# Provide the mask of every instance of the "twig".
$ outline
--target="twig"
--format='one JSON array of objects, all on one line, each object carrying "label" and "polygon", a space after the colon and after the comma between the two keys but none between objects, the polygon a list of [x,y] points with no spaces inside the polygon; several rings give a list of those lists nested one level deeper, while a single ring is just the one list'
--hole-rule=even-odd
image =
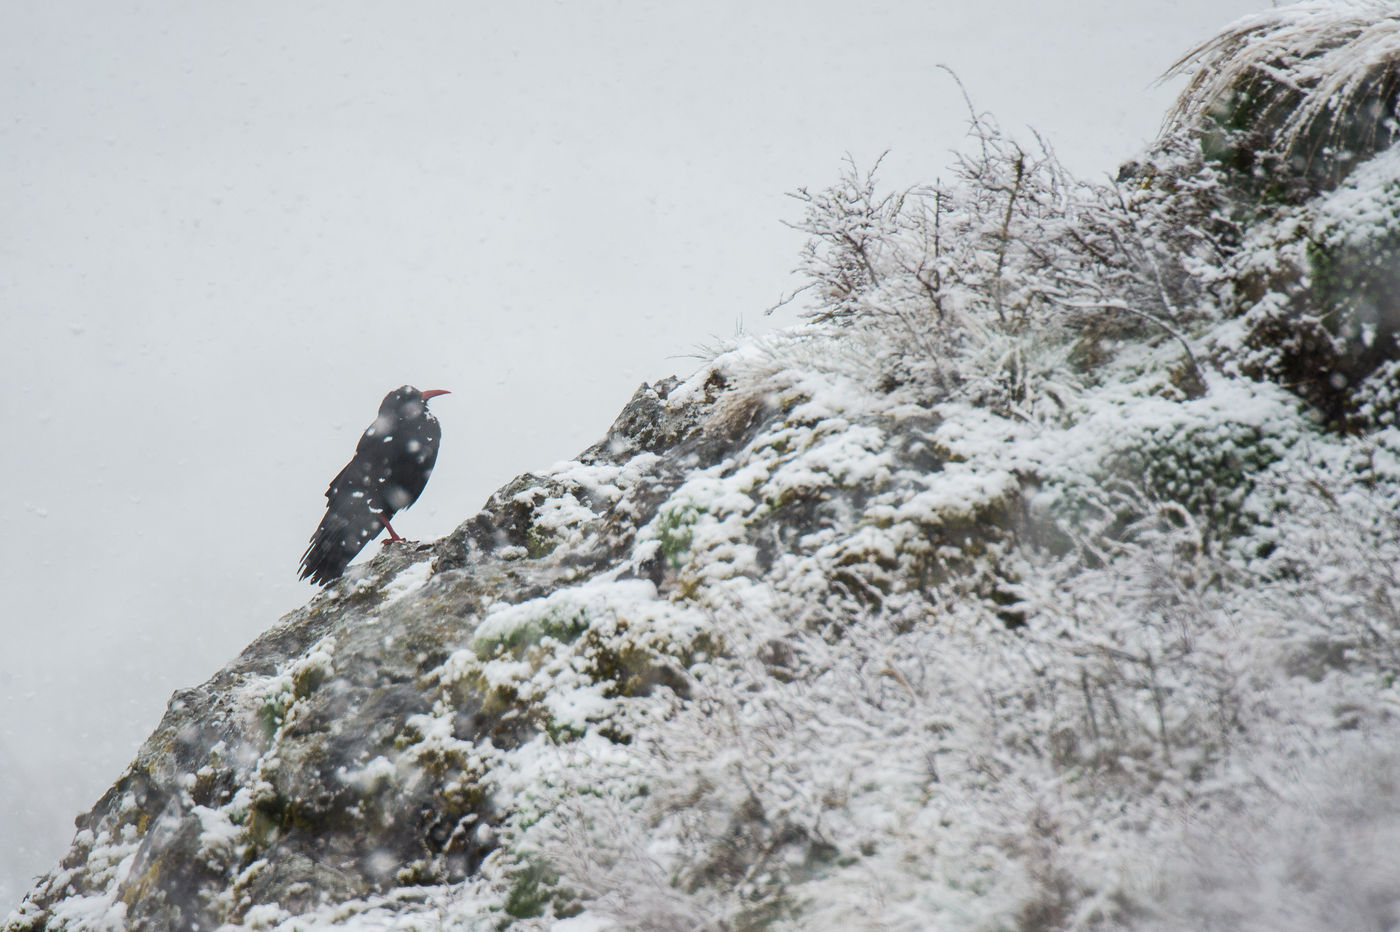
[{"label": "twig", "polygon": [[1003,273],[1009,238],[1009,229],[1015,203],[1020,190],[1024,174],[1024,154],[1018,147],[1015,162],[1015,179],[1008,198],[999,235],[999,245],[995,275],[995,304],[999,321],[1005,325],[1004,302],[1004,286]]},{"label": "twig", "polygon": [[1086,310],[1099,308],[1125,311],[1155,324],[1180,343],[1184,351],[1193,374],[1202,386],[1206,385],[1203,374],[1185,337],[1160,319],[1146,312],[1136,309],[1121,301],[1087,302],[1077,302],[1057,301],[1061,306]]},{"label": "twig", "polygon": [[977,134],[981,143],[983,161],[985,165],[989,160],[989,155],[987,141],[987,134],[983,126],[982,121],[973,104],[966,88],[960,78],[949,66],[940,63],[935,66],[950,75],[957,85],[962,95],[970,117],[970,126]]}]

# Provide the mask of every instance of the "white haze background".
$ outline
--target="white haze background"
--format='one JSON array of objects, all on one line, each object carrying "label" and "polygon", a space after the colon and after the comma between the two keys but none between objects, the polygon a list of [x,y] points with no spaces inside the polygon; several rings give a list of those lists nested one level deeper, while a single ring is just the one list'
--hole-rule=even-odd
[{"label": "white haze background", "polygon": [[1033,124],[1074,172],[1109,174],[1153,135],[1176,87],[1152,84],[1179,53],[1260,4],[1221,0],[961,3],[955,2],[459,3],[0,3],[0,477],[0,548],[0,915],[18,902],[33,875],[52,867],[71,837],[72,823],[120,773],[176,688],[201,682],[314,590],[295,581],[297,561],[321,513],[326,482],[346,462],[384,392],[405,382],[454,392],[432,403],[445,432],[438,468],[421,501],[395,523],[410,538],[442,536],[513,475],[572,455],[599,437],[638,384],[695,368],[685,355],[734,333],[793,322],[794,312],[762,313],[789,289],[802,238],[779,222],[801,216],[785,191],[833,182],[848,151],[863,168],[890,148],[881,177],[891,187],[946,177],[968,121],[963,97],[939,64],[955,69],[979,106],[1027,141]]}]

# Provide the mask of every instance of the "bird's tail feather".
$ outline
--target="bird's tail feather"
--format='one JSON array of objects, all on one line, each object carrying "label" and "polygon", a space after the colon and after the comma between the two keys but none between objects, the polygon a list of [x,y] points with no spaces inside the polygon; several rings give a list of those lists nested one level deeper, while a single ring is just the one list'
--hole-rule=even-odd
[{"label": "bird's tail feather", "polygon": [[300,579],[309,579],[317,585],[324,586],[338,578],[357,555],[384,527],[377,514],[365,506],[363,502],[356,502],[354,508],[339,507],[333,502],[311,538],[310,543],[302,558]]}]

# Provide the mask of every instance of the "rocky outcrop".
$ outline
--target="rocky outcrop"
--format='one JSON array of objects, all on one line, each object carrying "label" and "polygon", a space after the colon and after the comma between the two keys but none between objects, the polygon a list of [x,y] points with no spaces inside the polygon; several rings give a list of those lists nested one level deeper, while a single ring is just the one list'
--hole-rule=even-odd
[{"label": "rocky outcrop", "polygon": [[[897,586],[928,585],[941,578],[934,535],[923,543],[927,565],[903,579],[895,571],[900,557],[882,546],[848,546],[849,518],[940,465],[929,435],[938,420],[926,412],[902,412],[893,444],[872,425],[830,420],[804,389],[752,379],[738,389],[718,366],[678,391],[676,379],[639,389],[602,441],[550,476],[523,475],[493,495],[481,513],[435,544],[391,545],[270,630],[206,684],[179,692],[130,767],[80,823],[72,851],[8,922],[11,930],[84,926],[95,917],[116,917],[136,929],[185,930],[252,922],[272,908],[287,916],[416,886],[450,885],[471,877],[498,846],[510,804],[494,793],[493,766],[541,735],[563,742],[590,729],[621,746],[632,741],[623,723],[593,721],[586,710],[564,710],[483,667],[551,649],[566,656],[580,688],[600,701],[646,697],[660,688],[681,701],[690,697],[693,663],[726,650],[711,626],[698,621],[678,631],[616,625],[604,633],[590,599],[557,599],[596,581],[664,613],[687,601],[720,564],[696,560],[713,503],[674,494],[684,484],[708,473],[724,483],[761,438],[775,460],[827,448],[850,462],[813,462],[744,504],[743,561],[728,560],[729,572],[762,577],[813,533],[842,540],[834,571],[813,596],[868,608]],[[1012,483],[1005,496],[942,534],[1002,537],[1015,495]],[[775,669],[793,663],[792,651],[776,640],[764,649]],[[516,608],[543,602],[547,608],[520,623],[499,621]]]},{"label": "rocky outcrop", "polygon": [[[141,929],[189,930],[240,921],[259,905],[275,904],[293,913],[410,884],[449,883],[470,875],[494,846],[492,826],[499,816],[482,781],[491,754],[516,748],[547,726],[482,683],[443,680],[441,668],[470,638],[488,607],[536,599],[616,565],[629,554],[636,534],[692,462],[715,459],[734,439],[707,435],[703,429],[704,398],[672,407],[664,399],[673,381],[640,389],[604,440],[581,456],[579,465],[615,472],[643,451],[655,462],[612,495],[552,477],[522,476],[492,496],[483,511],[435,545],[390,545],[304,608],[284,618],[207,683],[174,694],[163,719],[125,774],[78,823],[78,836],[60,869],[45,879],[6,926],[11,930],[61,927],[104,912]],[[612,687],[634,693],[680,679],[657,658],[595,657],[613,673]],[[451,704],[450,722],[432,718],[444,701]]]},{"label": "rocky outcrop", "polygon": [[[1180,810],[1252,812],[1266,779],[1326,746],[1342,760],[1370,753],[1355,737],[1386,729],[1393,625],[1363,610],[1394,586],[1357,557],[1397,546],[1373,513],[1376,490],[1400,487],[1400,473],[1376,472],[1394,431],[1359,438],[1326,433],[1313,413],[1275,386],[1215,375],[1201,398],[1173,384],[1179,350],[1171,340],[1117,352],[1113,377],[1058,395],[1059,414],[1035,421],[845,372],[779,364],[807,334],[724,355],[690,380],[641,387],[602,441],[545,474],[520,476],[442,541],[389,546],[270,630],[206,684],[179,693],[129,769],[81,822],[71,851],[7,920],[7,932],[59,929],[571,928],[834,928],[867,913],[882,927],[914,930],[979,916],[971,927],[1147,927],[1176,908],[1155,879],[1184,845]],[[1338,479],[1315,464],[1349,461],[1368,447],[1372,472]],[[1299,745],[1290,725],[1305,710],[1337,710]],[[873,875],[893,893],[877,910],[865,898]]]}]

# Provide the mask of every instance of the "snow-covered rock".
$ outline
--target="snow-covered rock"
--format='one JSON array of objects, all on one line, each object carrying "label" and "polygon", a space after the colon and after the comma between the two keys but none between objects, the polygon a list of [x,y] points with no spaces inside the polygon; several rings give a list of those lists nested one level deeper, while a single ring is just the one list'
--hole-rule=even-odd
[{"label": "snow-covered rock", "polygon": [[[263,635],[205,685],[180,692],[131,765],[80,824],[71,851],[6,921],[5,930],[776,929],[1376,929],[1400,923],[1400,796],[1391,777],[1400,725],[1400,364],[1393,340],[1359,344],[1326,313],[1348,299],[1308,280],[1324,248],[1361,268],[1391,240],[1395,174],[1386,151],[1300,201],[1266,201],[1201,151],[1198,128],[1182,127],[1107,188],[1077,184],[982,123],[960,186],[880,198],[858,172],[807,200],[813,323],[731,348],[690,377],[641,387],[602,440],[573,459],[512,481],[452,534],[430,545],[390,545]],[[1277,15],[1290,31],[1323,8]]]}]

